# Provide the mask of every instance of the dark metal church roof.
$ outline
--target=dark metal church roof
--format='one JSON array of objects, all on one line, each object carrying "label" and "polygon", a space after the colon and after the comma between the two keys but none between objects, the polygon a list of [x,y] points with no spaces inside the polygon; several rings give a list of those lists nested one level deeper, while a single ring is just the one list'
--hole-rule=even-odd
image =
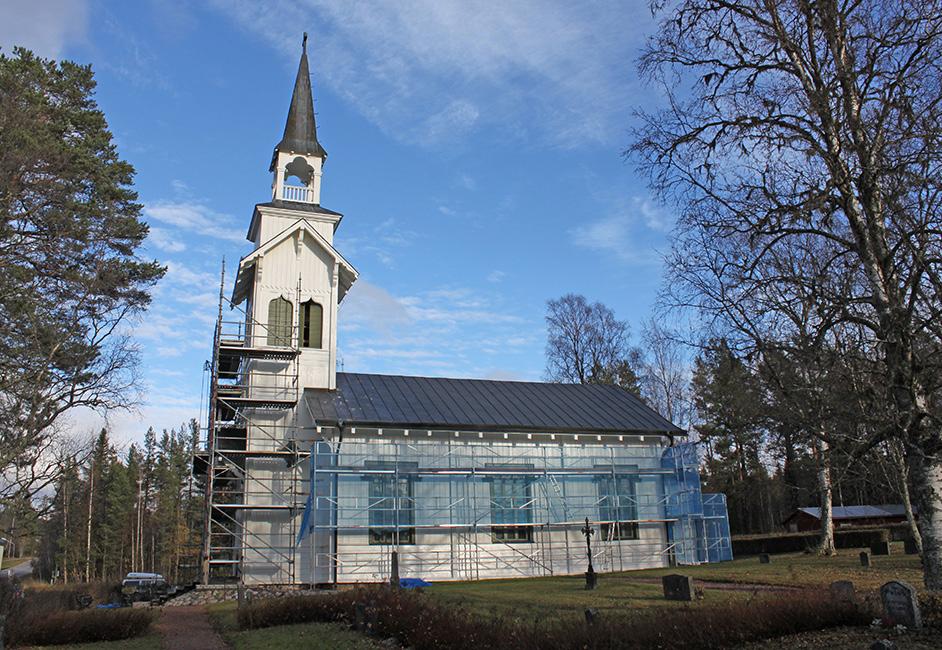
[{"label": "dark metal church roof", "polygon": [[302,47],[302,52],[287,119],[282,140],[276,146],[270,171],[274,170],[278,151],[320,156],[326,158],[327,154],[317,139],[315,118],[308,60],[306,50],[307,35],[305,32]]},{"label": "dark metal church roof", "polygon": [[307,389],[303,394],[318,425],[366,426],[486,431],[617,434],[621,433],[678,435],[684,432],[659,415],[628,391],[612,385],[590,385],[400,376],[351,373],[337,373],[337,390]]}]

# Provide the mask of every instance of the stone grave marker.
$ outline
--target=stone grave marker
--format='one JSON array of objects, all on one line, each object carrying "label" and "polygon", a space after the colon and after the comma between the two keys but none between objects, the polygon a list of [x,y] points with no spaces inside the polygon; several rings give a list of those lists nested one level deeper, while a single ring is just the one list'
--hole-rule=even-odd
[{"label": "stone grave marker", "polygon": [[869,568],[871,565],[871,555],[869,551],[863,551],[859,553],[860,563],[862,567]]},{"label": "stone grave marker", "polygon": [[905,554],[910,555],[914,555],[918,554],[918,548],[914,538],[906,538],[904,541],[904,550]]},{"label": "stone grave marker", "polygon": [[831,597],[838,602],[853,602],[855,599],[855,588],[852,581],[844,580],[840,580],[831,583],[830,588]]},{"label": "stone grave marker", "polygon": [[694,592],[693,579],[689,576],[677,574],[663,575],[662,582],[665,599],[671,600],[688,601],[692,601]]},{"label": "stone grave marker", "polygon": [[871,545],[871,555],[881,555],[883,556],[890,555],[890,545],[888,541],[881,541],[875,542]]},{"label": "stone grave marker", "polygon": [[901,581],[891,581],[884,584],[880,589],[880,593],[885,616],[895,625],[903,625],[909,628],[920,628],[922,624],[916,590],[910,585]]},{"label": "stone grave marker", "polygon": [[771,558],[769,554],[767,553],[763,553],[759,555],[759,562],[762,564],[768,564],[771,562]]},{"label": "stone grave marker", "polygon": [[584,610],[585,619],[587,624],[591,625],[595,623],[599,616],[599,610],[592,608],[588,608]]}]

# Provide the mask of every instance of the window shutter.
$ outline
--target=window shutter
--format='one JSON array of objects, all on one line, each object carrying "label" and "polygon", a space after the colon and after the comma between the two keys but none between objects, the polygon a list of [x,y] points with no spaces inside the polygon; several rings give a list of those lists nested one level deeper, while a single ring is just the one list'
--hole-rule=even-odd
[{"label": "window shutter", "polygon": [[268,315],[268,345],[273,346],[290,346],[293,315],[291,302],[281,297],[270,300]]}]

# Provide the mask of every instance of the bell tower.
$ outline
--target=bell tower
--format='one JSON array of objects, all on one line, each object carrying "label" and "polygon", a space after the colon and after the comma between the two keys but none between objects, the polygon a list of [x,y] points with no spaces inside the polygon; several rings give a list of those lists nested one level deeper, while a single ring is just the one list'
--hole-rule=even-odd
[{"label": "bell tower", "polygon": [[273,172],[272,200],[319,205],[322,171],[327,155],[317,138],[309,66],[306,48],[307,33],[303,33],[302,52],[283,137],[274,150],[269,171]]},{"label": "bell tower", "polygon": [[[232,301],[234,306],[246,302],[247,330],[253,331],[253,346],[290,348],[297,352],[297,380],[289,383],[297,388],[333,389],[336,385],[338,306],[358,276],[356,270],[333,246],[334,234],[343,216],[320,205],[321,175],[327,153],[318,141],[305,36],[283,136],[273,150],[270,169],[273,175],[271,201],[255,205],[247,237],[254,245],[254,251],[240,260]],[[258,361],[254,365],[260,369],[265,363]]]}]

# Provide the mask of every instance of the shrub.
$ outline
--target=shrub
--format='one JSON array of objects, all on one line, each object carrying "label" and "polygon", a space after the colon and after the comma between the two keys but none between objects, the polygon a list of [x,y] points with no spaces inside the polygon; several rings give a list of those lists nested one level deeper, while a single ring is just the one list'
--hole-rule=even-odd
[{"label": "shrub", "polygon": [[144,609],[90,610],[78,611],[35,612],[28,608],[23,608],[6,623],[6,638],[11,646],[36,645],[49,645],[121,640],[138,636],[147,630],[155,618],[155,612]]},{"label": "shrub", "polygon": [[401,643],[417,650],[429,650],[441,648],[474,649],[485,647],[511,647],[527,650],[550,647],[564,649],[666,648],[679,649],[730,646],[788,634],[836,626],[865,624],[871,620],[872,612],[865,607],[832,601],[826,594],[801,592],[779,597],[758,597],[749,601],[707,606],[690,606],[682,609],[658,610],[634,614],[606,612],[592,625],[577,624],[564,620],[526,622],[514,618],[484,617],[454,606],[438,604],[426,595],[381,588],[362,588],[336,594],[280,599],[251,604],[239,610],[239,624],[244,628],[317,621],[354,621],[357,602],[365,607],[366,618],[376,635],[395,638]]}]

